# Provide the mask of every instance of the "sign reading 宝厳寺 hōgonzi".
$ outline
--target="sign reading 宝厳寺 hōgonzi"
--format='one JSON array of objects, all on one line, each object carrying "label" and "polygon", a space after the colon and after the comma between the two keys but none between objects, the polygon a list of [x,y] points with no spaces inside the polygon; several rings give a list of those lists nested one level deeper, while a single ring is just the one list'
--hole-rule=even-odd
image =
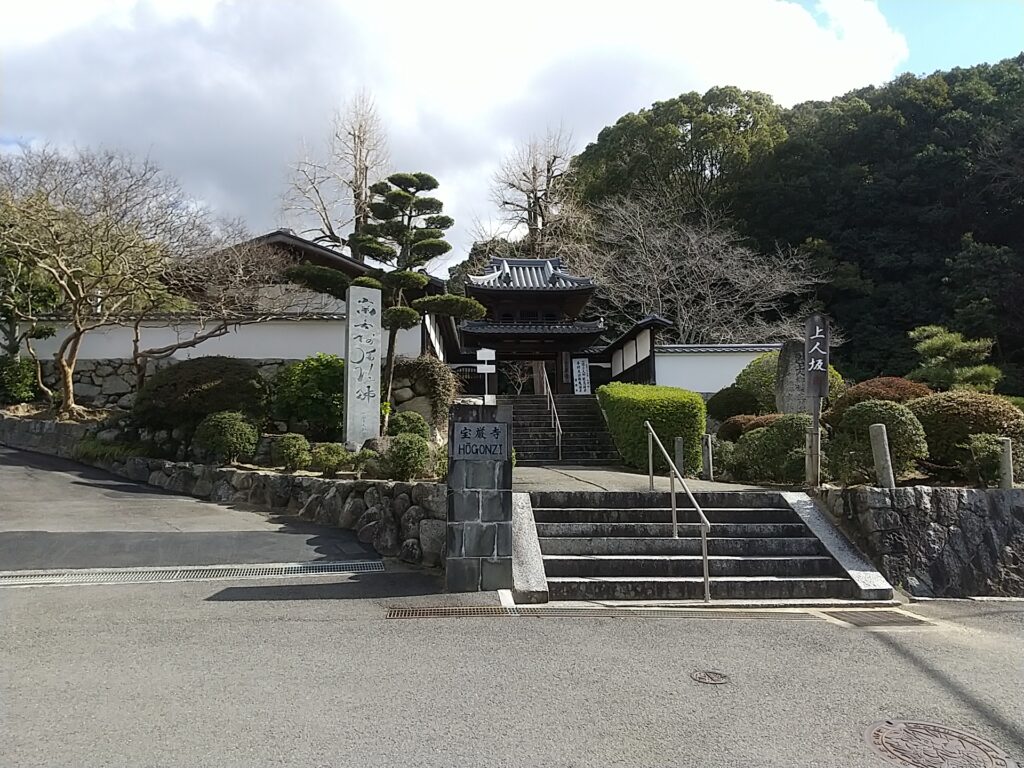
[{"label": "sign reading \u5b9d\u53b3\u5bfa h\u014dgonzi", "polygon": [[453,438],[449,446],[450,457],[457,460],[498,461],[508,460],[510,456],[508,434],[508,423],[479,423],[457,422],[454,426]]},{"label": "sign reading \u5b9d\u53b3\u5bfa h\u014dgonzi", "polygon": [[805,327],[805,344],[806,386],[807,394],[812,397],[825,398],[828,394],[828,381],[829,359],[830,333],[828,319],[821,315],[816,314],[807,319]]}]

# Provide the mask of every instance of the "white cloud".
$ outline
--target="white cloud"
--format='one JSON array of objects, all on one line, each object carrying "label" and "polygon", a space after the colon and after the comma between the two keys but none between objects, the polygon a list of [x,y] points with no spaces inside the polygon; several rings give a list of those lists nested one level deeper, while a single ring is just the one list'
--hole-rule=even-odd
[{"label": "white cloud", "polygon": [[396,169],[426,170],[440,177],[442,195],[457,223],[452,262],[464,256],[472,219],[489,215],[487,185],[494,165],[513,142],[561,123],[584,145],[621,115],[683,92],[725,84],[766,91],[783,104],[830,97],[862,85],[890,80],[909,53],[904,38],[889,26],[874,0],[821,0],[813,10],[782,0],[631,1],[523,0],[515,4],[482,2],[391,3],[383,14],[378,4],[323,0],[286,3],[273,0],[52,0],[48,3],[9,3],[0,32],[0,145],[13,138],[120,147],[153,155],[194,190],[231,215],[245,215],[255,230],[281,225],[277,207],[288,165],[302,136],[315,141],[324,134],[331,109],[362,85],[374,93],[390,128]]}]

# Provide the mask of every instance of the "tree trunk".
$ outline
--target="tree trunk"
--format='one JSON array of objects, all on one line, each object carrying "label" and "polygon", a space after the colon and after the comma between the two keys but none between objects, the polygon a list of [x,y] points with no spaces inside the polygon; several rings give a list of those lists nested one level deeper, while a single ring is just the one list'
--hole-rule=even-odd
[{"label": "tree trunk", "polygon": [[[382,395],[383,401],[391,402],[393,380],[394,376],[394,363],[396,355],[397,337],[398,331],[397,327],[389,330],[388,337],[388,350],[384,372],[384,379],[382,389]],[[390,416],[390,407],[387,409],[382,409],[382,434],[386,434],[388,428]]]},{"label": "tree trunk", "polygon": [[73,381],[73,376],[82,339],[82,332],[78,332],[71,336],[54,356],[62,395],[62,401],[57,411],[57,419],[74,419],[80,415],[82,410],[75,401]]}]

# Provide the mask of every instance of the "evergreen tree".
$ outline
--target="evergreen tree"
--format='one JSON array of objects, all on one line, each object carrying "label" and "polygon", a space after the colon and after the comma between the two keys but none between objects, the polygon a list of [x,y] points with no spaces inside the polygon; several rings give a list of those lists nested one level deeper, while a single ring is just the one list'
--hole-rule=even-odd
[{"label": "evergreen tree", "polygon": [[966,340],[961,333],[951,331],[941,326],[920,326],[909,333],[910,339],[916,342],[914,349],[921,358],[920,365],[908,374],[908,379],[924,382],[938,390],[963,389],[991,393],[1002,376],[1000,370],[993,365],[985,363],[989,356],[993,343],[991,339]]}]

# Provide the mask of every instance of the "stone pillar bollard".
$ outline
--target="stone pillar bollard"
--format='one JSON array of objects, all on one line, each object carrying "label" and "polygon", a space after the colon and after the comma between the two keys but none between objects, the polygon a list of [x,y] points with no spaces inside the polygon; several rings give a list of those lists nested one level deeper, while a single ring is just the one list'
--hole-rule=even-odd
[{"label": "stone pillar bollard", "polygon": [[702,457],[703,461],[702,468],[702,478],[711,482],[714,478],[713,453],[713,437],[709,434],[702,435]]},{"label": "stone pillar bollard", "polygon": [[676,436],[674,440],[674,462],[680,473],[685,475],[686,471],[685,462],[685,445],[684,438]]},{"label": "stone pillar bollard", "polygon": [[895,481],[887,437],[887,432],[884,424],[873,424],[869,426],[869,431],[875,472],[879,486],[889,489],[895,488]]},{"label": "stone pillar bollard", "polygon": [[1001,447],[1000,466],[1000,489],[1012,489],[1014,486],[1014,480],[1012,448],[1012,440],[1009,438],[1000,438]]},{"label": "stone pillar bollard", "polygon": [[487,591],[512,588],[512,406],[456,405],[451,408],[448,433],[449,446],[446,587],[449,592]]}]

